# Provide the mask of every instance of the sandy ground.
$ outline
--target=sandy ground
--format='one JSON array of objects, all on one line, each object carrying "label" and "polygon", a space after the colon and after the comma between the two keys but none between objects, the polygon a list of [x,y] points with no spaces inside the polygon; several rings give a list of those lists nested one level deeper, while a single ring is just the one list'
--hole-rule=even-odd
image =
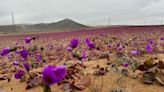
[{"label": "sandy ground", "polygon": [[[87,67],[85,71],[89,73],[92,80],[90,86],[88,86],[85,90],[81,91],[73,91],[76,92],[99,92],[98,90],[100,90],[102,85],[102,90],[101,92],[109,92],[113,89],[121,88],[125,91],[123,92],[164,92],[164,86],[161,86],[157,83],[155,83],[151,85],[144,84],[140,79],[132,79],[128,77],[124,76],[113,71],[112,69],[108,72],[102,77],[100,76],[95,78],[95,76],[93,76],[93,70],[94,72],[93,66],[100,65],[101,67],[105,67],[107,64],[106,60],[92,60],[94,61],[84,62],[84,63]],[[27,83],[20,83],[20,81],[15,79],[13,74],[0,74],[0,77],[6,75],[12,75],[11,82],[7,82],[7,80],[1,81],[0,82],[0,92],[43,92],[43,91],[42,87],[37,87],[29,90],[25,90],[26,84]],[[45,34],[40,34],[39,36],[47,38],[48,36],[53,37],[65,38],[67,36],[73,37],[72,36],[73,34],[77,36],[80,34],[84,34],[85,33],[85,35],[91,34],[94,34],[93,30],[89,30],[87,34],[83,31],[77,32],[68,32],[67,34],[63,35],[63,33],[56,33],[53,34],[49,33]],[[0,48],[8,46],[6,44],[10,43],[10,45],[14,45],[16,43],[12,41],[14,40],[18,40],[18,36],[17,35],[5,37],[6,36],[1,36],[1,34],[0,33],[0,38],[4,40],[2,40],[0,41],[1,45]],[[52,92],[63,92],[63,91],[59,89],[59,88],[55,83],[52,87],[51,85]],[[97,34],[102,33],[107,34],[107,31],[109,29],[105,29],[101,30],[98,30],[97,33],[95,32],[95,34]],[[157,55],[160,60],[164,61],[164,54]],[[121,28],[119,29],[112,29],[108,31],[108,33],[115,31],[122,31]],[[125,27],[124,31],[127,30],[133,30],[134,31],[139,30],[136,28],[132,28],[126,29]],[[49,39],[44,39],[43,41],[41,38],[42,45]],[[162,30],[161,33],[158,33],[162,36],[163,36],[163,32],[162,34],[163,28],[159,29]],[[144,57],[140,57],[140,61],[145,61],[141,59]],[[139,29],[140,29],[145,30],[143,27],[143,29],[139,27]],[[25,36],[19,36],[22,38]],[[39,71],[41,71],[41,69],[36,70]],[[152,30],[156,30],[155,28]],[[62,36],[60,35],[62,34]],[[71,33],[72,35],[70,35]],[[3,58],[2,60],[4,60]],[[75,33],[77,34],[74,34]],[[35,35],[36,37],[36,34]]]},{"label": "sandy ground", "polygon": [[[151,85],[144,84],[140,79],[132,79],[128,77],[124,76],[120,74],[115,73],[112,69],[105,75],[101,77],[101,76],[95,78],[95,77],[91,75],[92,72],[93,74],[93,65],[100,65],[101,67],[105,67],[106,65],[106,60],[94,60],[96,61],[85,62],[83,63],[87,66],[86,71],[90,74],[89,76],[91,77],[92,81],[90,85],[85,90],[81,91],[73,91],[76,92],[100,92],[95,90],[100,90],[100,89],[102,85],[102,92],[110,92],[111,89],[114,89],[121,88],[125,90],[125,92],[164,92],[164,87],[157,84],[156,83]],[[26,84],[24,83],[20,83],[19,80],[13,79],[12,77],[11,82],[8,83],[5,79],[5,81],[0,81],[0,92],[42,92],[42,88],[41,87],[37,87],[29,90],[25,90]],[[52,87],[51,85],[52,92],[62,92],[56,84],[55,83]],[[161,54],[157,56],[162,60],[164,60],[164,54]]]}]

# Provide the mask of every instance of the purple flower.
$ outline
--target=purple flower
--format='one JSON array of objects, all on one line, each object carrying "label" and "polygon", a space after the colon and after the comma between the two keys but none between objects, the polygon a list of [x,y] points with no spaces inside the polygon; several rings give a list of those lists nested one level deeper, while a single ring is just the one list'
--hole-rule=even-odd
[{"label": "purple flower", "polygon": [[87,46],[91,49],[95,48],[95,44],[92,42],[91,42],[89,38],[86,38],[85,43],[86,41]]},{"label": "purple flower", "polygon": [[86,38],[85,42],[86,40],[86,44],[89,44],[90,43],[90,39],[88,38]]},{"label": "purple flower", "polygon": [[161,37],[160,40],[164,40],[164,38]]},{"label": "purple flower", "polygon": [[37,59],[39,61],[43,60],[42,59],[42,56],[40,54]]},{"label": "purple flower", "polygon": [[133,50],[130,52],[134,55],[138,55],[139,53],[139,51],[137,50]]},{"label": "purple flower", "polygon": [[13,51],[17,54],[19,54],[19,51]]},{"label": "purple flower", "polygon": [[15,78],[18,79],[19,79],[26,73],[22,70],[18,70],[16,74],[15,72]]},{"label": "purple flower", "polygon": [[118,44],[115,46],[119,47],[120,45],[120,43],[116,43]]},{"label": "purple flower", "polygon": [[71,52],[72,50],[72,48],[71,47],[67,47],[67,51]]},{"label": "purple flower", "polygon": [[8,47],[9,48],[4,48],[1,53],[1,56],[5,56],[6,55],[10,52],[10,48]]},{"label": "purple flower", "polygon": [[91,43],[87,44],[90,49],[91,49],[95,48],[95,44],[93,42],[89,42]]},{"label": "purple flower", "polygon": [[70,42],[70,46],[73,48],[76,48],[78,45],[78,40],[74,38],[74,40],[73,38]]},{"label": "purple flower", "polygon": [[31,37],[27,37],[24,39],[25,43],[30,43],[31,39]]},{"label": "purple flower", "polygon": [[14,60],[13,65],[19,65],[19,64],[16,60],[15,62]]},{"label": "purple flower", "polygon": [[150,45],[146,45],[145,48],[147,52],[152,52],[152,49]]},{"label": "purple flower", "polygon": [[108,44],[108,48],[111,48],[111,46],[112,45]]},{"label": "purple flower", "polygon": [[45,84],[50,86],[51,85],[60,81],[66,76],[66,67],[61,65],[60,66],[56,66],[48,65],[50,66],[46,66],[43,71],[42,73],[43,77],[42,78]]},{"label": "purple flower", "polygon": [[28,55],[28,51],[24,49],[20,51],[20,55],[25,59],[27,59]]},{"label": "purple flower", "polygon": [[130,65],[126,62],[125,61],[122,65],[125,67],[128,67]]},{"label": "purple flower", "polygon": [[87,57],[87,55],[84,51],[82,54],[82,59],[86,59]]},{"label": "purple flower", "polygon": [[25,63],[24,65],[23,63],[23,67],[28,71],[30,70],[29,64]]},{"label": "purple flower", "polygon": [[153,39],[148,39],[149,43],[149,44],[153,44],[154,43]]},{"label": "purple flower", "polygon": [[118,48],[118,50],[122,50],[124,47],[121,45],[119,45]]}]

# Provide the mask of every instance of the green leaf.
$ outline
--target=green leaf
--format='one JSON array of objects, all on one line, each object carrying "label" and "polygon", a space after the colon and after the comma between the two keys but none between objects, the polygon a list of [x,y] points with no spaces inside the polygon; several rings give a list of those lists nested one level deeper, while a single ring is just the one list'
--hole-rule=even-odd
[{"label": "green leaf", "polygon": [[43,92],[52,92],[50,87],[47,85],[42,85],[43,89]]},{"label": "green leaf", "polygon": [[153,84],[155,80],[155,74],[150,72],[148,72],[143,75],[143,79],[144,83],[149,84]]},{"label": "green leaf", "polygon": [[20,79],[20,83],[22,83],[26,81],[25,78],[26,77],[21,77]]}]

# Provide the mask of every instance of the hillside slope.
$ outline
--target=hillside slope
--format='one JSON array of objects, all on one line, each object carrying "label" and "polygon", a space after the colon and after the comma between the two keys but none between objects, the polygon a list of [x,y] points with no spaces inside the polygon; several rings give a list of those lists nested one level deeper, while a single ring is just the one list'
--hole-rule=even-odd
[{"label": "hillside slope", "polygon": [[38,32],[42,31],[40,32],[56,31],[68,31],[78,29],[90,28],[88,26],[81,24],[70,19],[65,19],[57,22],[49,23],[30,24],[21,24],[13,26],[10,25],[0,26],[0,32],[32,32],[30,31],[34,32]]}]

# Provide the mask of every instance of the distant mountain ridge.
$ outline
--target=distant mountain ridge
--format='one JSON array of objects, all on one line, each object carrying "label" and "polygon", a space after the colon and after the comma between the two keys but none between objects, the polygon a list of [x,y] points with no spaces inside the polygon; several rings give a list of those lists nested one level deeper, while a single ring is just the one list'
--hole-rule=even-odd
[{"label": "distant mountain ridge", "polygon": [[15,31],[19,32],[23,31],[21,32],[26,32],[31,31],[38,32],[42,31],[40,32],[53,31],[67,31],[71,30],[80,29],[89,28],[89,26],[84,25],[74,21],[70,19],[65,19],[57,22],[49,23],[30,24],[21,24],[13,26],[10,25],[0,26],[0,32],[15,32]]}]

